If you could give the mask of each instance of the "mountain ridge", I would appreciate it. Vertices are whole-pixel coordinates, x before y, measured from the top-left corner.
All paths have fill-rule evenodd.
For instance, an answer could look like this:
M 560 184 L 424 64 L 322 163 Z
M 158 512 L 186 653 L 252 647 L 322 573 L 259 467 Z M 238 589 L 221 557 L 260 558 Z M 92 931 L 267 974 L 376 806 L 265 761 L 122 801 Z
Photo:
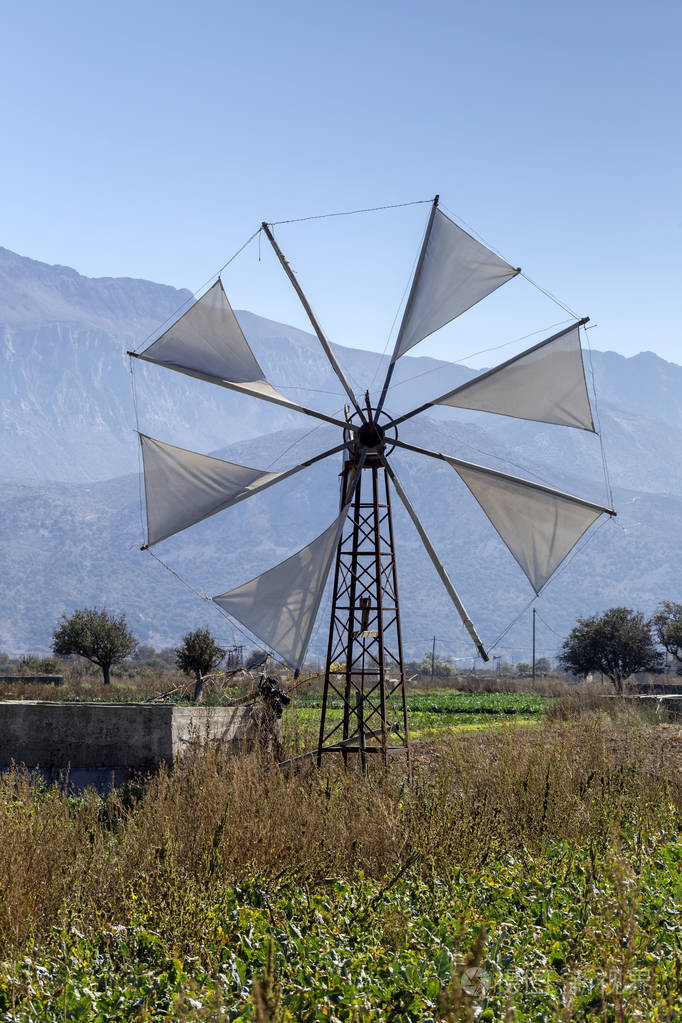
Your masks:
M 0 648 L 47 650 L 52 626 L 61 614 L 83 603 L 106 603 L 128 612 L 139 638 L 163 644 L 174 641 L 192 624 L 224 622 L 158 565 L 135 550 L 143 540 L 134 409 L 125 349 L 138 347 L 191 293 L 130 278 L 83 278 L 72 268 L 44 264 L 0 249 L 0 505 L 4 587 L 0 595 Z M 682 504 L 682 368 L 647 351 L 627 358 L 612 351 L 585 353 L 588 382 L 594 369 L 600 414 L 619 520 L 590 539 L 590 558 L 575 557 L 537 605 L 557 633 L 565 632 L 573 616 L 627 600 L 649 613 L 659 599 L 682 599 L 678 574 Z M 140 428 L 160 439 L 255 466 L 284 468 L 339 442 L 333 427 L 155 367 L 144 366 L 136 377 Z M 221 592 L 279 561 L 323 530 L 336 512 L 338 463 L 332 459 L 162 545 L 160 554 L 201 592 Z M 530 598 L 526 581 L 476 505 L 448 468 L 396 451 L 395 466 L 486 642 L 490 642 Z M 599 442 L 592 434 L 459 410 L 436 408 L 401 425 L 401 438 L 567 490 L 601 504 L 607 502 Z M 314 335 L 240 310 L 239 321 L 271 381 L 298 400 L 308 387 L 320 411 L 339 411 L 346 399 Z M 401 507 L 395 513 L 407 649 L 418 654 L 433 630 L 459 654 L 470 647 Z M 397 415 L 478 374 L 470 368 L 420 356 L 407 356 L 398 363 L 389 408 Z M 334 345 L 344 369 L 363 381 L 377 374 L 386 360 L 376 353 Z M 528 641 L 522 623 L 505 638 L 509 650 Z M 541 630 L 539 642 L 548 653 L 557 648 L 558 636 Z M 321 613 L 312 649 L 323 647 L 324 617 Z

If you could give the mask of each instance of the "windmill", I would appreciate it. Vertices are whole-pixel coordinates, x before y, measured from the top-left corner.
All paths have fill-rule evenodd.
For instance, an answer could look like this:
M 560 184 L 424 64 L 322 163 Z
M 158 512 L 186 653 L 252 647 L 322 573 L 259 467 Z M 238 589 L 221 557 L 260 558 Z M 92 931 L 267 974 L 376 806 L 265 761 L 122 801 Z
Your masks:
M 407 351 L 521 273 L 458 225 L 439 208 L 438 195 L 433 202 L 387 373 L 378 399 L 356 395 L 268 223 L 261 227 L 302 303 L 323 350 L 349 399 L 343 419 L 298 404 L 271 386 L 245 338 L 219 278 L 184 314 L 141 352 L 128 352 L 133 357 L 330 423 L 340 430 L 339 444 L 282 472 L 261 470 L 181 448 L 140 433 L 146 502 L 147 548 L 334 455 L 343 454 L 339 514 L 326 530 L 283 562 L 211 600 L 271 648 L 296 672 L 301 668 L 332 565 L 333 583 L 317 760 L 327 753 L 359 754 L 365 769 L 368 755 L 409 754 L 409 733 L 391 499 L 397 493 L 479 655 L 487 662 L 488 654 L 394 469 L 390 456 L 396 448 L 444 462 L 462 479 L 538 594 L 578 541 L 602 514 L 614 516 L 615 510 L 546 486 L 399 439 L 400 424 L 434 406 L 448 406 L 596 432 L 584 372 L 580 332 L 589 319 L 580 319 L 518 355 L 395 419 L 383 410 L 396 363 Z M 327 713 L 333 700 L 342 702 L 341 720 Z

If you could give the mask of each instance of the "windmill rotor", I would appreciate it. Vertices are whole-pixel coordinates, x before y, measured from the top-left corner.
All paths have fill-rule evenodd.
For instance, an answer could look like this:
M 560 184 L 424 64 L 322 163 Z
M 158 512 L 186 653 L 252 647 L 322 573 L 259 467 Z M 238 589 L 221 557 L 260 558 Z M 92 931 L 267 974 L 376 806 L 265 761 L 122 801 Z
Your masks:
M 479 656 L 489 659 L 484 645 L 389 459 L 396 448 L 448 464 L 466 485 L 538 594 L 579 540 L 601 515 L 616 515 L 612 508 L 399 439 L 399 425 L 434 406 L 448 406 L 596 432 L 583 364 L 580 334 L 588 318 L 579 319 L 532 347 L 450 391 L 395 418 L 384 409 L 396 363 L 406 352 L 521 273 L 443 213 L 434 197 L 390 363 L 377 401 L 356 395 L 299 282 L 275 239 L 273 225 L 263 222 L 262 229 L 305 310 L 322 349 L 349 400 L 344 420 L 291 400 L 269 383 L 235 316 L 220 279 L 141 352 L 128 352 L 130 356 L 340 427 L 339 443 L 283 471 L 261 470 L 172 445 L 140 432 L 147 518 L 146 549 L 341 452 L 343 459 L 339 514 L 323 532 L 284 561 L 253 578 L 210 599 L 273 650 L 296 672 L 301 668 L 332 566 L 334 578 L 317 760 L 325 753 L 359 753 L 364 770 L 368 753 L 409 753 L 406 686 L 390 492 L 397 493 Z M 332 699 L 341 699 L 343 718 L 337 722 L 326 715 Z M 389 705 L 399 695 L 401 708 L 389 717 Z

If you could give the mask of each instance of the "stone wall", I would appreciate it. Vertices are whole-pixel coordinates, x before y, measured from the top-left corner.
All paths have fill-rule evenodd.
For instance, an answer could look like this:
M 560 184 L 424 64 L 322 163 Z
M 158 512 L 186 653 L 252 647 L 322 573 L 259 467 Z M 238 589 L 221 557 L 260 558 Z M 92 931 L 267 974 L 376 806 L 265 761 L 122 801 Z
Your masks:
M 258 718 L 252 707 L 182 707 L 162 704 L 80 703 L 17 700 L 0 702 L 0 768 L 8 768 L 12 763 L 38 769 L 51 778 L 67 773 L 76 784 L 87 783 L 89 777 L 95 785 L 107 778 L 122 782 L 135 773 L 153 771 L 163 763 L 173 764 L 195 743 L 217 749 L 251 749 L 258 740 Z
M 46 684 L 61 686 L 64 681 L 64 676 L 60 675 L 47 675 L 43 674 L 37 675 L 0 675 L 0 683 Z

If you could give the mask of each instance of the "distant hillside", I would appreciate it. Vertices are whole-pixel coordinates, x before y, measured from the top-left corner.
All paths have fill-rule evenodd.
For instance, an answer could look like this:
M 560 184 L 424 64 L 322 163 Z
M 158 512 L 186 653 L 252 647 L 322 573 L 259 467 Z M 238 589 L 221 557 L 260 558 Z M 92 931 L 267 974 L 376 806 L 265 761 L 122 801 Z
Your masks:
M 82 605 L 103 604 L 126 611 L 135 630 L 143 641 L 163 645 L 173 642 L 189 627 L 207 622 L 231 643 L 233 630 L 213 606 L 201 601 L 147 554 L 136 549 L 143 537 L 137 476 L 87 485 L 4 481 L 0 486 L 0 547 L 3 553 L 3 585 L 0 591 L 0 647 L 10 651 L 47 649 L 53 624 L 61 613 Z M 606 522 L 583 553 L 576 556 L 548 587 L 537 608 L 556 633 L 564 634 L 577 615 L 624 602 L 651 611 L 660 598 L 680 599 L 679 565 L 682 561 L 682 499 L 616 488 L 617 524 Z M 278 488 L 215 517 L 155 549 L 201 593 L 220 593 L 280 561 L 323 530 L 335 513 L 338 457 L 316 466 Z M 526 580 L 468 493 L 445 465 L 425 465 L 415 456 L 400 455 L 395 464 L 486 643 L 493 640 L 532 596 Z M 445 648 L 464 656 L 471 647 L 401 506 L 394 507 L 405 640 L 410 654 L 421 655 L 434 633 Z M 247 463 L 268 462 L 302 434 L 276 434 L 264 443 L 247 441 L 222 453 Z M 527 655 L 529 623 L 527 615 L 497 651 L 519 660 Z M 414 438 L 423 441 L 436 432 L 440 446 L 453 451 L 461 439 L 444 425 L 426 423 Z M 560 639 L 539 621 L 538 648 L 552 654 Z M 321 614 L 312 651 L 322 654 L 327 619 Z M 301 458 L 312 447 L 301 442 Z
M 111 478 L 137 469 L 135 422 L 127 350 L 143 348 L 147 338 L 190 299 L 190 293 L 145 281 L 105 278 L 89 279 L 68 268 L 43 264 L 0 248 L 0 439 L 3 455 L 1 475 L 27 479 L 90 481 Z M 138 372 L 140 417 L 145 431 L 208 451 L 225 443 L 310 423 L 305 417 L 173 373 L 139 365 Z M 244 312 L 239 314 L 244 330 L 273 383 L 298 401 L 329 412 L 341 410 L 346 399 L 316 339 L 306 332 Z M 439 366 L 453 386 L 472 375 L 473 371 L 428 359 L 403 359 L 395 382 Z M 377 354 L 338 348 L 349 374 L 370 380 L 380 360 Z M 406 390 L 406 400 L 428 400 L 429 377 Z
M 47 649 L 54 621 L 65 611 L 94 602 L 126 611 L 140 639 L 159 644 L 174 642 L 188 626 L 207 622 L 231 642 L 232 627 L 149 556 L 135 549 L 143 540 L 131 387 L 125 349 L 141 346 L 149 333 L 188 299 L 188 293 L 143 281 L 84 278 L 68 268 L 47 266 L 0 249 L 0 477 L 0 547 L 3 585 L 0 591 L 0 647 L 13 652 Z M 682 368 L 647 352 L 627 360 L 615 353 L 592 353 L 603 430 L 619 518 L 600 529 L 592 542 L 551 583 L 537 608 L 550 627 L 539 621 L 539 651 L 552 653 L 576 616 L 621 602 L 650 611 L 659 599 L 682 599 L 680 576 L 682 490 Z M 159 546 L 158 552 L 200 592 L 217 594 L 284 558 L 327 527 L 336 510 L 338 459 L 334 459 Z M 187 443 L 250 465 L 284 467 L 337 442 L 334 429 L 209 385 L 153 368 L 138 375 L 140 410 L 145 430 L 175 443 Z M 469 494 L 446 466 L 396 452 L 395 464 L 486 643 L 492 642 L 532 596 L 527 582 Z M 582 432 L 444 409 L 401 426 L 403 439 L 548 482 L 602 502 L 604 491 L 598 439 Z M 472 649 L 402 509 L 395 508 L 405 641 L 409 653 L 422 654 L 434 633 L 444 648 L 463 656 Z M 345 401 L 314 336 L 243 311 L 239 319 L 271 379 L 294 396 L 330 412 Z M 425 358 L 402 358 L 389 404 L 393 411 L 417 405 L 474 374 L 472 370 Z M 356 380 L 371 380 L 380 361 L 377 354 L 339 348 L 339 359 Z M 519 660 L 528 654 L 529 623 L 526 615 L 495 651 Z M 322 652 L 326 625 L 322 612 L 312 650 Z

